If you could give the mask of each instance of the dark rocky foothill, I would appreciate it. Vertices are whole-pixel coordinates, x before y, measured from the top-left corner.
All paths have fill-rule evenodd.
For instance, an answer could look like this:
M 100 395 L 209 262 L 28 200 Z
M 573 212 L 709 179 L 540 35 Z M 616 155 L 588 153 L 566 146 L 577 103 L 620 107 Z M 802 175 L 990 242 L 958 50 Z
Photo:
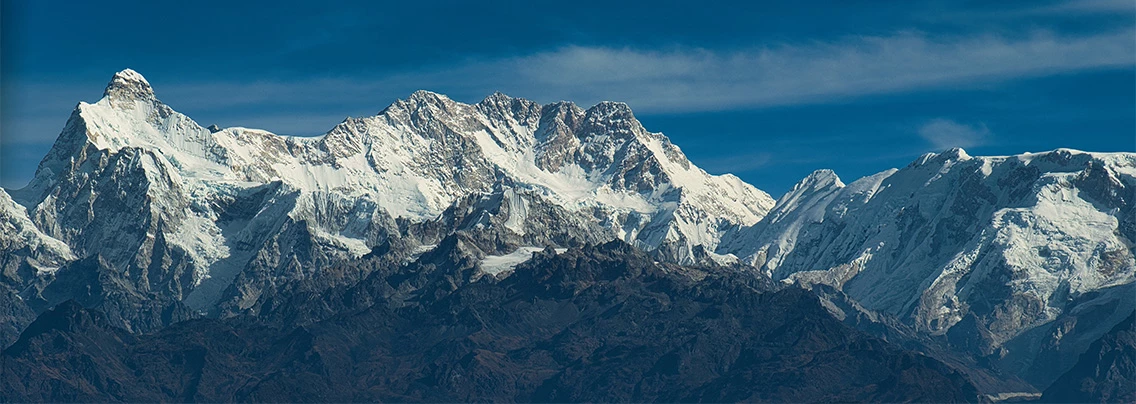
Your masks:
M 616 242 L 556 253 L 541 252 L 506 278 L 463 282 L 461 266 L 376 271 L 356 287 L 342 289 L 327 301 L 344 311 L 299 327 L 282 328 L 248 317 L 190 320 L 150 334 L 136 336 L 110 325 L 103 314 L 68 301 L 41 315 L 4 354 L 3 390 L 8 401 L 213 401 L 341 402 L 356 401 L 540 401 L 544 402 L 747 401 L 834 402 L 838 401 L 927 402 L 968 402 L 980 399 L 976 390 L 963 376 L 933 359 L 904 350 L 850 328 L 832 317 L 813 294 L 797 288 L 776 288 L 766 278 L 722 268 L 711 271 L 661 264 L 626 244 Z M 462 259 L 459 240 L 453 240 L 448 251 L 437 251 L 436 263 Z M 277 310 L 288 311 L 305 304 L 283 302 Z

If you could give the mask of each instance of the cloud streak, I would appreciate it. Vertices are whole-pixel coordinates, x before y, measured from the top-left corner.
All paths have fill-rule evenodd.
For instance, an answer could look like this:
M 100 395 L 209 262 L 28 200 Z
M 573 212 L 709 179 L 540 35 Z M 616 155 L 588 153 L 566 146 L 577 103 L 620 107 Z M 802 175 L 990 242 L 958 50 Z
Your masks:
M 856 36 L 837 41 L 786 44 L 732 51 L 685 48 L 660 51 L 624 48 L 570 46 L 539 53 L 501 59 L 469 60 L 452 65 L 370 79 L 326 79 L 287 83 L 223 83 L 176 86 L 165 91 L 192 104 L 212 104 L 216 108 L 258 103 L 293 103 L 338 104 L 346 102 L 387 102 L 421 88 L 447 93 L 459 99 L 474 100 L 496 90 L 541 101 L 573 100 L 585 105 L 603 100 L 624 100 L 639 112 L 654 113 L 706 111 L 834 102 L 864 96 L 938 89 L 1098 69 L 1129 68 L 1136 64 L 1136 30 L 1122 31 L 1080 36 L 1062 36 L 1042 31 L 1019 37 L 988 35 L 934 39 L 918 32 L 903 32 L 888 36 Z
M 158 96 L 174 107 L 204 122 L 259 127 L 283 115 L 293 118 L 264 129 L 285 133 L 313 135 L 330 128 L 345 116 L 373 115 L 396 99 L 418 89 L 430 89 L 464 101 L 475 101 L 496 90 L 543 102 L 570 100 L 586 105 L 607 99 L 627 102 L 639 113 L 697 112 L 843 102 L 859 97 L 965 87 L 1023 78 L 1104 69 L 1130 68 L 1136 65 L 1136 31 L 1128 30 L 1073 36 L 1039 32 L 1017 37 L 986 35 L 933 38 L 917 32 L 902 32 L 887 36 L 855 36 L 836 41 L 789 43 L 738 50 L 679 48 L 667 50 L 573 46 L 513 57 L 463 60 L 447 65 L 376 77 L 319 78 L 290 81 L 226 82 L 173 82 L 163 77 L 152 77 Z M 56 133 L 7 135 L 9 142 L 51 141 Z M 54 111 L 39 118 L 57 120 L 67 112 Z M 38 118 L 29 112 L 12 118 L 31 122 Z M 34 94 L 52 94 L 49 88 L 35 88 Z M 37 100 L 20 100 L 22 105 L 35 105 Z
M 518 79 L 513 85 L 523 92 L 589 100 L 611 98 L 627 101 L 636 108 L 654 112 L 731 109 L 827 102 L 859 96 L 907 92 L 1025 77 L 1032 77 L 1103 68 L 1131 67 L 1136 61 L 1136 45 L 1133 30 L 1082 37 L 1062 37 L 1042 32 L 1018 39 L 992 36 L 935 40 L 914 32 L 884 37 L 859 37 L 837 42 L 779 46 L 731 52 L 717 52 L 697 49 L 660 52 L 623 49 L 572 47 L 502 62 L 493 69 L 515 72 Z
M 1069 13 L 1119 13 L 1131 15 L 1131 13 L 1136 12 L 1136 3 L 1130 0 L 1079 0 L 1075 1 L 1067 1 L 1030 10 L 1027 12 L 1042 14 Z
M 937 118 L 927 122 L 919 128 L 918 134 L 939 150 L 943 150 L 955 147 L 968 148 L 984 144 L 990 135 L 990 131 L 984 124 L 968 125 L 944 118 Z

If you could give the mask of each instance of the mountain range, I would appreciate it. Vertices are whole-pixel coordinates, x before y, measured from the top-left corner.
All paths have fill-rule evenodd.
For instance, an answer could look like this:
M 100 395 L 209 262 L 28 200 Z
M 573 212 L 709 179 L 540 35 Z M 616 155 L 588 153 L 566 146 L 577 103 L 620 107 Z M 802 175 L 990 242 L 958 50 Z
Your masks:
M 0 380 L 9 396 L 26 400 L 395 401 L 750 401 L 964 401 L 1036 398 L 1056 381 L 1069 384 L 1067 372 L 1093 368 L 1084 357 L 1136 310 L 1136 153 L 1092 153 L 1066 149 L 1013 156 L 973 157 L 961 149 L 926 154 L 908 165 L 846 183 L 830 170 L 815 171 L 778 200 L 730 174 L 712 175 L 694 165 L 666 136 L 646 130 L 625 103 L 603 102 L 585 109 L 566 101 L 544 105 L 496 93 L 473 105 L 421 90 L 369 117 L 348 118 L 320 137 L 289 137 L 255 129 L 204 127 L 160 101 L 145 77 L 129 69 L 115 74 L 98 103 L 79 103 L 26 188 L 0 191 L 0 341 L 7 370 Z M 880 372 L 834 379 L 831 388 L 808 389 L 800 382 L 873 367 Z M 276 341 L 283 350 L 241 357 L 257 339 Z M 1114 384 L 1134 380 L 1131 367 L 1115 367 Z M 1132 386 L 1113 386 L 1105 399 L 1132 394 Z M 351 350 L 363 341 L 382 341 L 373 353 Z M 312 380 L 311 389 L 289 390 L 288 383 Z M 421 344 L 387 346 L 409 334 Z M 475 377 L 474 388 L 453 377 Z M 139 382 L 129 374 L 156 374 Z

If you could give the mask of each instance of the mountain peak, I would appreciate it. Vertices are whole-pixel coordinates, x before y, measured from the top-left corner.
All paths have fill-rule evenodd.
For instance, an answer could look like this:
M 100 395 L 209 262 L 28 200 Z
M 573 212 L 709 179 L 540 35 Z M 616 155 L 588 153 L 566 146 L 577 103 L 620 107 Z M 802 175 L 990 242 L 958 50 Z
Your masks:
M 417 90 L 412 93 L 405 99 L 400 99 L 386 108 L 384 112 L 390 110 L 393 106 L 395 110 L 414 111 L 424 109 L 436 109 L 447 110 L 456 103 L 446 95 L 426 90 Z
M 945 151 L 941 154 L 944 158 L 962 160 L 969 159 L 970 157 L 966 151 L 960 147 L 954 147 Z
M 109 97 L 113 99 L 154 99 L 154 93 L 150 84 L 140 73 L 128 68 L 116 73 L 106 87 L 104 91 L 104 97 Z
M 496 91 L 482 100 L 477 105 L 483 108 L 497 109 L 506 108 L 504 109 L 521 108 L 534 108 L 538 109 L 542 107 L 537 103 L 528 99 L 510 96 L 499 91 Z
M 806 189 L 817 190 L 825 188 L 834 187 L 840 188 L 845 185 L 833 170 L 829 169 L 819 169 L 810 174 L 799 182 L 793 189 Z
M 443 100 L 450 100 L 446 95 L 427 90 L 417 90 L 410 95 L 407 100 L 410 101 L 417 101 L 440 102 Z
M 922 166 L 930 163 L 943 164 L 947 162 L 951 162 L 962 161 L 971 159 L 971 157 L 966 151 L 959 147 L 955 147 L 939 153 L 926 153 L 924 154 L 908 165 L 908 167 L 913 167 Z
M 515 98 L 499 91 L 495 91 L 484 99 L 483 99 L 482 103 L 493 102 L 507 102 L 512 100 Z
M 628 104 L 622 102 L 602 101 L 593 106 L 586 111 L 588 116 L 598 118 L 602 118 L 606 120 L 617 119 L 635 119 L 632 111 Z

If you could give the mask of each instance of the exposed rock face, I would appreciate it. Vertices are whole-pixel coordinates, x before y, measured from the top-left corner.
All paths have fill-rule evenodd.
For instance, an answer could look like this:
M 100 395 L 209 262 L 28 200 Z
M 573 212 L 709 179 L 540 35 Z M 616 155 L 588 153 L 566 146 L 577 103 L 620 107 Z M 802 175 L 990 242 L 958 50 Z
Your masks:
M 44 234 L 29 219 L 25 208 L 14 202 L 4 190 L 0 189 L 0 346 L 6 346 L 12 343 L 24 326 L 34 319 L 37 313 L 20 294 L 23 291 L 43 286 L 45 275 L 53 272 L 75 259 L 69 247 L 65 244 Z
M 296 328 L 277 330 L 238 318 L 184 322 L 155 334 L 136 337 L 110 326 L 102 315 L 68 302 L 41 316 L 2 357 L 8 369 L 0 380 L 7 397 L 19 401 L 576 401 L 976 401 L 977 393 L 962 377 L 932 359 L 901 350 L 848 328 L 831 317 L 810 293 L 793 287 L 774 292 L 769 281 L 746 271 L 704 271 L 658 263 L 622 242 L 571 250 L 559 255 L 545 250 L 505 279 L 463 283 L 461 279 L 472 272 L 463 243 L 452 237 L 424 260 L 443 265 L 430 269 L 425 264 L 391 272 L 375 271 L 368 282 L 319 299 L 340 304 L 375 299 L 361 311 L 342 307 L 331 317 Z
M 1078 402 L 1085 403 L 1132 402 L 1136 401 L 1136 311 L 1122 322 L 1092 344 L 1073 367 L 1046 389 L 1042 398 L 1046 402 Z

